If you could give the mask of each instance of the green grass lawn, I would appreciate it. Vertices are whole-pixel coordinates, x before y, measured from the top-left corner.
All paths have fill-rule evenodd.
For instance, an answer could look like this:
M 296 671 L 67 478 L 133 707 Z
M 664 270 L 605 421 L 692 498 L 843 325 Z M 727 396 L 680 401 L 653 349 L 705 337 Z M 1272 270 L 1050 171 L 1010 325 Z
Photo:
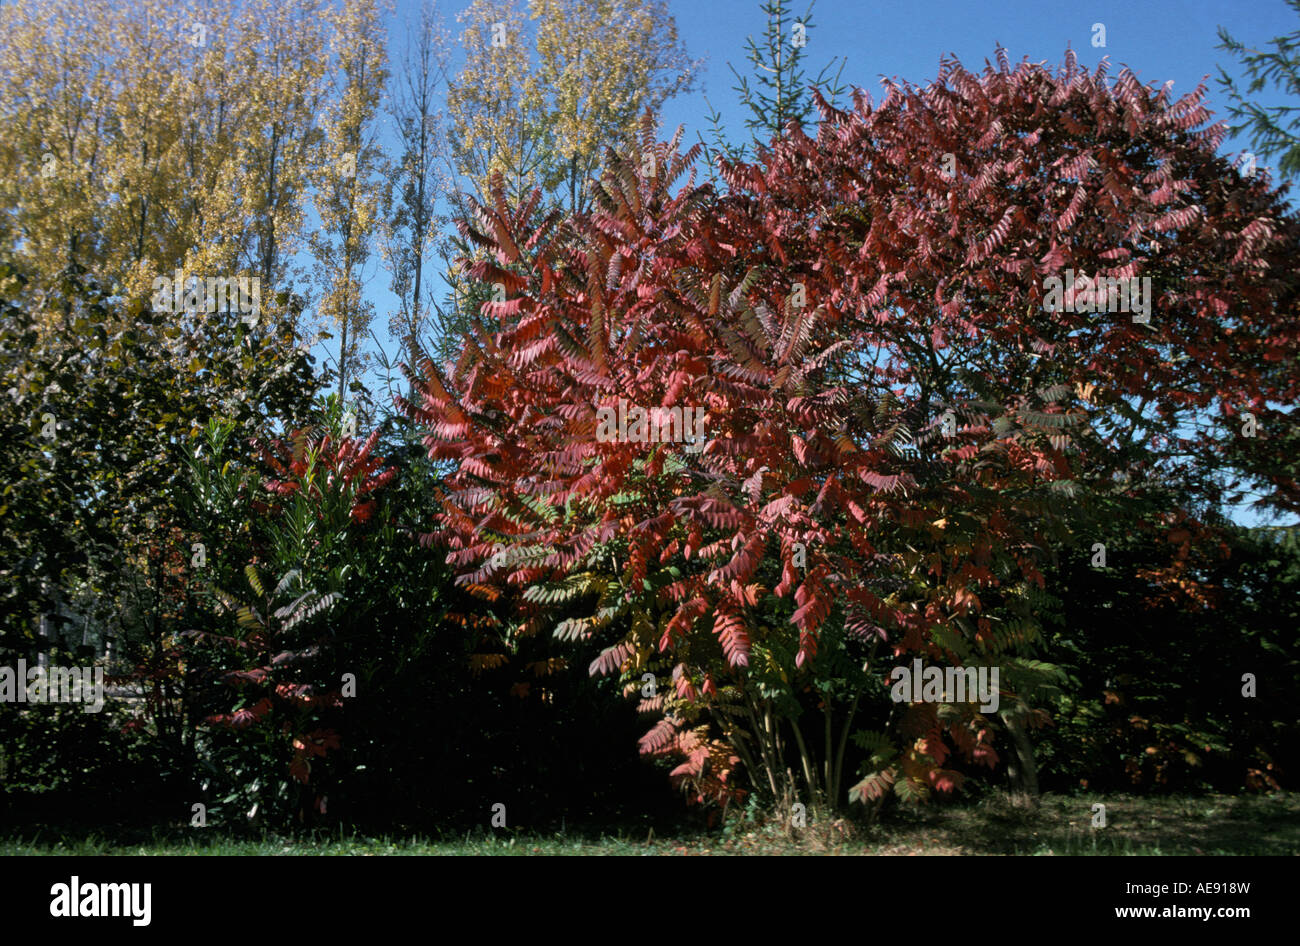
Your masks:
M 1267 796 L 1207 796 L 1158 798 L 1045 796 L 1034 811 L 1001 796 L 975 804 L 896 809 L 878 825 L 867 827 L 814 821 L 791 836 L 779 826 L 734 823 L 722 831 L 667 837 L 613 833 L 598 835 L 538 835 L 523 831 L 477 829 L 457 838 L 266 835 L 256 839 L 231 839 L 210 828 L 156 832 L 149 838 L 130 838 L 112 833 L 79 838 L 50 829 L 11 830 L 0 841 L 0 855 L 439 855 L 690 855 L 823 854 L 853 855 L 984 854 L 1065 855 L 1300 854 L 1300 794 L 1278 793 Z M 1093 802 L 1106 804 L 1107 827 L 1091 828 Z

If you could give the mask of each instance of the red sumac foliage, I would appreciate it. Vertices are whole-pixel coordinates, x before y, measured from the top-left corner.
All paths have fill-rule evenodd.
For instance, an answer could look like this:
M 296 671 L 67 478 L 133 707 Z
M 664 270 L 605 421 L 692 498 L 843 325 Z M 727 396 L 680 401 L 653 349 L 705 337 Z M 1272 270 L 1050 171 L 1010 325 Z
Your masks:
M 448 371 L 426 362 L 416 376 L 419 403 L 404 405 L 427 428 L 430 456 L 456 464 L 439 518 L 463 583 L 486 594 L 513 588 L 515 608 L 502 636 L 552 631 L 559 639 L 612 639 L 592 672 L 622 671 L 634 690 L 644 670 L 671 666 L 673 677 L 642 703 L 665 717 L 642 741 L 645 752 L 679 751 L 702 793 L 734 794 L 733 764 L 772 770 L 760 732 L 773 685 L 797 695 L 816 675 L 826 635 L 882 643 L 890 659 L 914 656 L 952 665 L 1001 665 L 1004 706 L 1032 690 L 1034 664 L 1013 653 L 1037 639 L 1038 555 L 1066 540 L 1058 513 L 1113 482 L 1133 433 L 1214 411 L 1223 415 L 1294 398 L 1300 338 L 1294 317 L 1296 226 L 1262 176 L 1244 180 L 1214 153 L 1222 129 L 1204 127 L 1203 88 L 1176 101 L 1122 71 L 1112 83 L 1067 61 L 1058 72 L 1024 62 L 1012 70 L 999 50 L 999 66 L 976 75 L 949 61 L 928 87 L 889 84 L 878 107 L 860 92 L 846 113 L 819 102 L 823 117 L 816 139 L 793 127 L 753 164 L 721 164 L 729 193 L 674 183 L 698 155 L 645 137 L 639 153 L 612 159 L 590 214 L 538 225 L 532 205 L 482 207 L 465 233 L 490 255 L 470 268 L 479 281 L 502 284 L 508 299 L 482 307 L 494 329 L 467 339 L 463 358 Z M 943 765 L 953 752 L 992 764 L 988 719 L 972 705 L 913 704 L 894 725 L 899 747 L 854 792 L 950 790 L 961 777 Z M 1072 272 L 1102 279 L 1149 281 L 1144 312 L 1088 312 L 1079 304 L 1044 310 L 1050 283 Z M 839 780 L 828 723 L 823 775 L 806 773 L 837 804 Z M 1172 467 L 1190 443 L 1146 446 L 1146 463 Z M 699 706 L 715 708 L 726 746 L 691 724 Z M 700 443 L 686 418 L 702 419 Z M 1195 447 L 1220 449 L 1207 433 Z M 867 668 L 882 679 L 890 662 Z

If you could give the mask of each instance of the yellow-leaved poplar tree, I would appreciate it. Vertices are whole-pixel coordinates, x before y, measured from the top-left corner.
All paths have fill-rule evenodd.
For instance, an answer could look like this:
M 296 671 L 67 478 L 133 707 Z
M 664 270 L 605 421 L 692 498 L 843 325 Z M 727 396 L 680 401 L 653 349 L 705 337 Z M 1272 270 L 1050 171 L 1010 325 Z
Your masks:
M 28 275 L 35 295 L 69 265 L 83 268 L 129 298 L 149 298 L 153 281 L 181 269 L 187 276 L 260 276 L 266 297 L 286 278 L 290 261 L 300 247 L 309 172 L 320 134 L 315 120 L 328 91 L 323 85 L 328 33 L 323 0 L 249 0 L 181 5 L 155 0 L 122 5 L 107 0 L 20 0 L 0 6 L 0 248 Z
M 530 16 L 537 24 L 537 67 L 533 93 L 540 98 L 547 133 L 542 184 L 544 189 L 557 193 L 573 212 L 585 212 L 590 198 L 584 183 L 597 174 L 606 147 L 622 153 L 636 139 L 641 115 L 647 109 L 657 113 L 665 100 L 690 87 L 698 64 L 690 61 L 680 43 L 675 22 L 664 3 L 639 0 L 531 0 Z
M 465 54 L 464 64 L 449 85 L 448 102 L 454 158 L 457 170 L 468 182 L 470 192 L 486 202 L 492 174 L 502 174 L 512 195 L 522 195 L 538 184 L 544 152 L 545 122 L 530 55 L 530 40 L 525 31 L 525 19 L 516 0 L 476 0 L 456 17 L 464 26 L 459 37 Z
M 446 82 L 450 55 L 450 37 L 433 0 L 423 0 L 416 21 L 406 24 L 407 48 L 390 76 L 389 113 L 393 121 L 397 147 L 394 164 L 382 194 L 379 237 L 382 256 L 392 278 L 391 287 L 398 300 L 397 311 L 390 313 L 389 332 L 400 341 L 407 365 L 418 366 L 422 351 L 422 338 L 437 314 L 434 281 L 425 277 L 426 262 L 433 257 L 438 232 L 448 221 L 439 211 L 438 202 L 449 194 L 453 183 L 445 161 L 448 147 L 439 95 L 440 88 Z
M 346 398 L 348 380 L 359 374 L 361 357 L 360 342 L 373 317 L 373 304 L 363 298 L 364 271 L 377 230 L 380 192 L 387 169 L 378 137 L 380 107 L 388 77 L 386 44 L 380 4 L 374 0 L 344 0 L 333 16 L 332 64 L 336 90 L 319 121 L 324 136 L 316 169 L 315 208 L 321 224 L 308 240 L 316 265 L 315 274 L 320 293 L 316 316 L 322 326 L 338 329 L 338 391 L 340 402 Z

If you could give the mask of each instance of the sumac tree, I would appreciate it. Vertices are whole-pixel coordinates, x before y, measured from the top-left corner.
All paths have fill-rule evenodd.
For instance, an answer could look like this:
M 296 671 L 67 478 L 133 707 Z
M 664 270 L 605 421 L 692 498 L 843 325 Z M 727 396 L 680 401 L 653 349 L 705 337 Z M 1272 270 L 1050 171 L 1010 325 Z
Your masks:
M 642 740 L 643 752 L 684 757 L 676 771 L 703 797 L 737 798 L 739 761 L 753 786 L 787 801 L 796 792 L 825 805 L 951 790 L 963 780 L 954 758 L 992 765 L 1004 727 L 1024 782 L 1032 788 L 1033 757 L 1025 727 L 1044 721 L 1035 696 L 1058 682 L 1055 668 L 1034 658 L 1049 597 L 1039 565 L 1056 550 L 1089 540 L 1073 528 L 1091 497 L 1135 494 L 1146 479 L 1192 476 L 1230 447 L 1222 425 L 1246 408 L 1265 416 L 1296 395 L 1295 223 L 1264 176 L 1245 179 L 1214 153 L 1223 130 L 1207 126 L 1202 89 L 1175 101 L 1124 70 L 1112 81 L 1079 68 L 1071 52 L 1059 70 L 1009 62 L 999 49 L 996 64 L 975 75 L 951 60 L 927 87 L 889 84 L 878 107 L 859 92 L 850 112 L 827 106 L 815 140 L 794 128 L 751 163 L 721 163 L 730 194 L 676 183 L 698 154 L 645 138 L 595 185 L 593 212 L 541 227 L 528 207 L 480 206 L 465 235 L 490 253 L 470 270 L 481 283 L 504 285 L 507 299 L 482 306 L 492 330 L 476 333 L 450 371 L 422 363 L 410 414 L 427 427 L 430 456 L 455 464 L 438 520 L 466 588 L 512 606 L 495 630 L 505 644 L 540 633 L 602 645 L 591 672 L 619 674 L 659 721 Z M 952 700 L 891 702 L 890 671 L 919 658 L 929 665 L 999 669 L 998 709 Z M 1149 284 L 1145 312 L 1087 311 L 1082 276 Z M 704 446 L 692 441 L 685 409 L 702 422 Z M 1051 279 L 1063 280 L 1065 305 L 1051 304 Z M 844 776 L 851 761 L 864 764 L 855 786 Z

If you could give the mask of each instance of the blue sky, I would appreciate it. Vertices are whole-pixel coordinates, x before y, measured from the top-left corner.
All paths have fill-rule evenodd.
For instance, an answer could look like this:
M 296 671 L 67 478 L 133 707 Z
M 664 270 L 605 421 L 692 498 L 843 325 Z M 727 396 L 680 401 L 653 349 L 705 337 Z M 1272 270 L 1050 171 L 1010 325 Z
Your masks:
M 955 54 L 968 69 L 980 69 L 1001 43 L 1014 64 L 1024 59 L 1059 66 L 1068 47 L 1074 49 L 1082 65 L 1094 68 L 1104 55 L 1110 59 L 1112 76 L 1127 64 L 1144 84 L 1161 84 L 1172 78 L 1174 95 L 1188 93 L 1204 80 L 1211 110 L 1224 115 L 1223 98 L 1215 81 L 1220 63 L 1237 79 L 1241 72 L 1226 52 L 1216 49 L 1219 25 L 1248 46 L 1263 47 L 1272 37 L 1295 31 L 1298 18 L 1282 0 L 1147 0 L 1071 2 L 1056 0 L 1002 0 L 996 3 L 949 0 L 898 3 L 819 0 L 814 6 L 805 60 L 812 76 L 831 58 L 847 58 L 840 81 L 866 90 L 878 101 L 882 75 L 924 84 L 936 75 L 941 55 Z M 666 138 L 679 123 L 685 125 L 687 142 L 708 131 L 706 99 L 723 114 L 724 126 L 733 142 L 746 140 L 745 113 L 732 88 L 734 81 L 728 62 L 746 73 L 746 38 L 761 33 L 766 25 L 757 0 L 670 0 L 669 6 L 689 55 L 706 60 L 696 90 L 665 105 L 661 135 Z M 375 330 L 380 334 L 397 302 L 388 289 L 388 272 L 372 265 L 366 294 L 376 307 Z M 396 59 L 406 34 L 403 22 L 414 21 L 421 0 L 398 0 L 390 29 L 392 57 Z M 455 15 L 469 4 L 455 0 L 438 5 L 449 29 L 456 30 Z M 1233 155 L 1248 148 L 1247 141 L 1228 139 L 1222 150 Z M 1094 28 L 1097 23 L 1105 25 L 1105 48 L 1093 47 Z M 792 12 L 802 17 L 807 0 L 791 4 Z M 1262 104 L 1281 104 L 1262 93 Z M 1255 522 L 1255 516 L 1242 512 L 1241 521 Z M 384 344 L 389 353 L 397 350 L 395 343 Z

